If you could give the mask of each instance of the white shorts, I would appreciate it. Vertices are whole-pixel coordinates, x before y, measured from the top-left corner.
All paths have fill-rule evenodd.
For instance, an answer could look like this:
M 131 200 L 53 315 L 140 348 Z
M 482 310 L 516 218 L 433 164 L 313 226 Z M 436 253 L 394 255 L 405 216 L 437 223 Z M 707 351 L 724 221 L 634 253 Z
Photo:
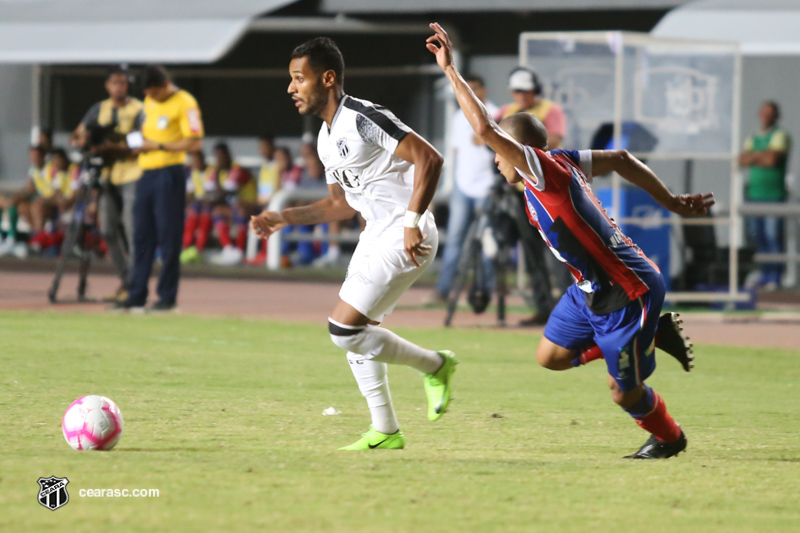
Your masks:
M 381 248 L 372 243 L 359 242 L 348 267 L 346 278 L 338 295 L 342 300 L 373 321 L 381 322 L 392 312 L 400 297 L 424 272 L 434 260 L 438 247 L 438 234 L 434 227 L 433 231 L 428 230 L 424 244 L 431 246 L 430 254 L 422 259 L 418 257 L 419 267 L 413 264 L 403 249 Z

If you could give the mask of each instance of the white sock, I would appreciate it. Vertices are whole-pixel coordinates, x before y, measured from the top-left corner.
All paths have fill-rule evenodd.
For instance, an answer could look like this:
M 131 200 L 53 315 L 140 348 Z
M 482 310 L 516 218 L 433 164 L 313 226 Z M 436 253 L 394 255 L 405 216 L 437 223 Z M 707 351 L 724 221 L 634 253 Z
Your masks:
M 436 372 L 442 365 L 444 361 L 443 357 L 435 351 L 422 348 L 404 339 L 387 329 L 377 326 L 369 325 L 362 327 L 350 326 L 339 323 L 329 318 L 330 327 L 335 329 L 331 331 L 331 340 L 338 346 L 348 351 L 363 355 L 367 358 L 386 363 L 409 366 L 423 373 L 430 374 Z M 343 335 L 336 334 L 336 328 L 354 333 Z
M 378 431 L 385 434 L 393 434 L 400 428 L 394 411 L 388 384 L 387 367 L 385 363 L 372 360 L 352 352 L 347 352 L 348 362 L 362 394 L 366 399 L 370 410 L 373 427 Z

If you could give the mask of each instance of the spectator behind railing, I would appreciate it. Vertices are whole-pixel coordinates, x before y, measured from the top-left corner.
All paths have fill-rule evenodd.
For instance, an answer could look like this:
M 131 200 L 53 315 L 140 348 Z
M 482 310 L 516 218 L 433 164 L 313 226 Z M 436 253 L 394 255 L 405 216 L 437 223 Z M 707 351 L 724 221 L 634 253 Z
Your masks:
M 216 202 L 213 212 L 214 229 L 221 246 L 223 251 L 211 259 L 214 264 L 223 265 L 236 265 L 242 262 L 247 239 L 249 217 L 259 212 L 257 185 L 249 171 L 234 162 L 228 144 L 221 142 L 214 147 L 216 165 L 208 171 L 215 175 L 215 179 L 219 184 L 222 199 Z M 235 245 L 231 238 L 231 224 L 237 228 Z
M 0 245 L 0 256 L 6 255 L 10 253 L 20 258 L 25 258 L 28 253 L 28 245 L 18 240 L 17 227 L 20 214 L 29 224 L 32 231 L 31 243 L 38 243 L 39 249 L 47 240 L 47 235 L 44 231 L 45 221 L 48 215 L 52 216 L 54 211 L 63 203 L 63 194 L 57 186 L 62 187 L 61 183 L 54 184 L 55 173 L 53 163 L 45 163 L 46 150 L 38 146 L 34 146 L 29 149 L 29 156 L 30 166 L 27 179 L 22 188 L 9 196 L 0 196 L 0 219 L 3 210 L 7 210 L 9 215 L 9 229 L 5 238 Z M 68 163 L 64 154 L 62 166 Z M 69 183 L 65 183 L 65 187 L 69 188 Z
M 301 178 L 302 168 L 294 164 L 293 158 L 288 148 L 284 147 L 278 147 L 275 151 L 275 161 L 278 167 L 279 174 L 280 178 L 281 188 L 290 190 L 297 187 Z
M 449 214 L 447 226 L 447 241 L 444 248 L 442 268 L 434 291 L 430 299 L 431 303 L 442 303 L 447 301 L 461 257 L 462 250 L 468 229 L 479 213 L 487 208 L 490 197 L 489 192 L 495 181 L 496 169 L 494 154 L 473 131 L 462 110 L 458 109 L 451 120 L 450 137 L 448 141 L 454 152 L 454 175 L 455 181 L 449 204 Z M 464 77 L 470 87 L 492 115 L 498 114 L 498 108 L 487 99 L 487 91 L 484 81 L 481 77 L 472 75 Z M 493 284 L 494 269 L 492 261 L 485 256 L 481 279 L 474 280 L 474 288 L 490 295 Z
M 786 202 L 788 195 L 786 187 L 786 173 L 791 144 L 791 139 L 788 133 L 779 127 L 780 110 L 777 102 L 767 101 L 761 105 L 759 113 L 761 129 L 746 140 L 739 161 L 740 166 L 749 167 L 749 175 L 746 183 L 744 197 L 747 202 Z M 746 219 L 747 238 L 760 254 L 782 254 L 785 248 L 784 221 L 780 216 L 751 216 Z M 783 262 L 763 264 L 759 278 L 749 279 L 747 284 L 751 287 L 760 286 L 769 291 L 773 291 L 781 285 L 783 270 Z
M 277 150 L 276 157 L 283 170 L 281 174 L 283 188 L 290 190 L 294 188 L 301 189 L 312 189 L 327 190 L 324 167 L 318 158 L 312 145 L 312 150 L 302 149 L 304 168 L 296 165 L 284 163 L 283 156 L 285 156 L 287 161 L 292 161 L 291 155 L 287 149 L 281 148 Z M 282 266 L 287 267 L 295 265 L 305 266 L 311 264 L 318 255 L 313 241 L 305 240 L 295 243 L 284 240 L 282 248 Z M 308 236 L 314 232 L 315 226 L 310 225 L 296 227 L 288 226 L 282 230 L 285 236 L 294 231 Z M 321 224 L 320 227 L 323 233 L 328 233 L 328 224 Z M 294 206 L 304 205 L 304 202 L 295 202 Z M 323 248 L 323 253 L 328 251 Z
M 31 250 L 38 253 L 53 247 L 57 251 L 63 242 L 65 233 L 61 223 L 62 217 L 74 206 L 76 193 L 80 185 L 80 172 L 79 165 L 71 163 L 66 151 L 62 148 L 56 147 L 50 151 L 51 162 L 45 164 L 45 171 L 50 177 L 51 184 L 54 194 L 49 200 L 37 205 L 35 201 L 33 205 L 32 218 L 44 221 L 41 225 L 43 229 L 32 237 L 29 244 Z
M 275 158 L 276 151 L 274 141 L 274 136 L 270 135 L 262 135 L 258 140 L 258 147 L 259 153 L 263 160 L 258 173 L 258 201 L 259 207 L 263 209 L 268 205 L 272 198 L 281 188 L 281 179 L 279 166 Z M 259 239 L 258 244 L 261 248 L 253 259 L 248 261 L 248 265 L 259 265 L 265 263 L 267 250 L 266 243 Z
M 264 135 L 259 138 L 258 143 L 259 154 L 264 159 L 259 170 L 258 185 L 258 202 L 260 206 L 266 207 L 274 194 L 281 189 L 281 182 L 280 169 L 275 157 L 276 153 L 274 142 L 274 137 L 270 135 Z
M 219 184 L 217 180 L 217 173 L 209 171 L 202 151 L 189 153 L 189 165 L 186 170 L 187 205 L 183 241 L 183 249 L 180 259 L 182 264 L 203 263 L 203 253 L 207 244 L 212 228 L 212 213 L 214 204 L 219 198 Z

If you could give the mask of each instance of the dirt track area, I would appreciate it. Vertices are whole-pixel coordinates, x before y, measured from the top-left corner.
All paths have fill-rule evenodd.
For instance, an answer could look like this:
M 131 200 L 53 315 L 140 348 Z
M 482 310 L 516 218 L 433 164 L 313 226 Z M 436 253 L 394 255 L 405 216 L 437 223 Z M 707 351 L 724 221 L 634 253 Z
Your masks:
M 339 285 L 334 283 L 312 283 L 277 281 L 249 281 L 206 279 L 183 279 L 181 283 L 179 306 L 181 313 L 208 316 L 228 316 L 302 322 L 317 322 L 323 327 L 329 312 L 338 299 Z M 720 313 L 687 313 L 683 315 L 687 331 L 694 343 L 797 349 L 800 345 L 800 309 L 793 313 L 786 309 L 780 312 L 757 315 L 727 315 Z M 106 305 L 98 303 L 68 303 L 50 304 L 45 294 L 53 276 L 41 273 L 0 272 L 0 310 L 17 310 L 96 313 L 105 312 Z M 386 321 L 387 326 L 430 328 L 442 327 L 445 316 L 444 308 L 424 309 L 422 305 L 430 289 L 412 288 L 402 298 L 397 309 Z M 478 327 L 496 330 L 496 316 L 492 313 L 477 315 L 465 311 L 457 313 L 454 319 L 454 327 Z M 118 283 L 112 275 L 91 275 L 87 296 L 97 298 L 112 293 Z M 77 276 L 68 273 L 62 282 L 59 296 L 65 300 L 74 299 Z M 506 329 L 521 330 L 515 326 L 525 315 L 509 314 Z M 520 298 L 512 298 L 509 305 L 522 307 Z M 541 331 L 541 328 L 528 328 L 524 331 Z M 151 292 L 155 287 L 155 280 L 151 281 Z

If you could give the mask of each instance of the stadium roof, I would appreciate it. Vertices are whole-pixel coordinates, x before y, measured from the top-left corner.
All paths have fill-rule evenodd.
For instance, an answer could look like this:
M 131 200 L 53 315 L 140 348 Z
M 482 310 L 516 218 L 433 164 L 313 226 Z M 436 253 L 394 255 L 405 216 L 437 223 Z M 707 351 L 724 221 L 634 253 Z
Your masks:
M 722 40 L 739 42 L 744 55 L 800 55 L 800 2 L 796 0 L 760 0 L 756 2 L 749 0 L 699 0 L 687 4 L 668 13 L 651 32 L 655 35 L 669 37 Z
M 212 63 L 226 53 L 247 30 L 252 19 L 291 4 L 296 0 L 241 0 L 231 1 L 209 0 L 0 0 L 0 63 L 106 63 L 121 62 L 144 63 Z
M 324 12 L 333 13 L 416 13 L 432 12 L 523 11 L 556 10 L 560 11 L 583 10 L 652 9 L 666 9 L 681 5 L 690 0 L 524 0 L 497 0 L 490 2 L 483 0 L 372 0 L 322 0 L 320 10 Z

